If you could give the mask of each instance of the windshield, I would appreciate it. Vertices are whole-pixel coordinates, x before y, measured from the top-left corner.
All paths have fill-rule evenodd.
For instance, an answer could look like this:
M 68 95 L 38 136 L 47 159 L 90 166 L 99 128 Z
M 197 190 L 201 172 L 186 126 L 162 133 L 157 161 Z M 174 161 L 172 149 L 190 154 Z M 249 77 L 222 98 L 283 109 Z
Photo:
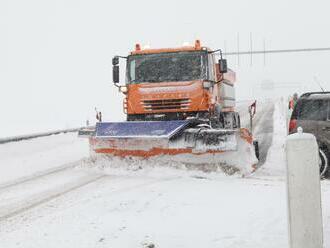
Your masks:
M 328 116 L 328 111 L 329 101 L 327 100 L 302 100 L 298 107 L 298 119 L 305 120 L 312 120 L 323 121 L 327 120 Z
M 127 71 L 127 82 L 130 83 L 157 82 L 164 82 L 187 81 L 205 79 L 207 78 L 207 71 L 206 67 L 207 63 L 207 53 L 198 51 L 199 52 L 188 52 L 166 53 L 159 54 L 137 55 L 130 56 L 128 60 Z

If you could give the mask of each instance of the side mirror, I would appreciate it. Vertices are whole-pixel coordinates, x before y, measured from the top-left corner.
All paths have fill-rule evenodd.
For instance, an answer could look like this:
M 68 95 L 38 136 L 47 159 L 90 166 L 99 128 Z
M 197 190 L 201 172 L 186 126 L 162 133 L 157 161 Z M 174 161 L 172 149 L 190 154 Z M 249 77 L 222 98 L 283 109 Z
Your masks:
M 114 84 L 118 84 L 119 82 L 119 66 L 117 65 L 113 65 L 113 82 Z
M 228 69 L 227 64 L 227 60 L 225 59 L 221 59 L 218 61 L 219 67 L 219 72 L 222 73 L 227 73 Z
M 117 56 L 113 57 L 112 61 L 112 65 L 118 65 L 119 63 L 119 58 L 120 57 Z

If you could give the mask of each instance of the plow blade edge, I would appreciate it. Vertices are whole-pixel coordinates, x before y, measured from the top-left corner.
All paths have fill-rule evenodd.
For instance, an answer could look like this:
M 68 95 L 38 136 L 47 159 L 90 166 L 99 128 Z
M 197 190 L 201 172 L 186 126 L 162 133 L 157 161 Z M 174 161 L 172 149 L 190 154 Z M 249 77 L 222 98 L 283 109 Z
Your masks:
M 201 165 L 206 164 L 223 164 L 233 166 L 245 170 L 258 162 L 255 156 L 251 134 L 245 129 L 230 130 L 222 129 L 213 129 L 195 123 L 188 120 L 182 121 L 174 121 L 118 122 L 99 123 L 96 125 L 95 134 L 89 137 L 91 151 L 93 155 L 108 155 L 113 157 L 126 158 L 135 157 L 143 159 L 150 159 L 156 156 L 167 161 Z

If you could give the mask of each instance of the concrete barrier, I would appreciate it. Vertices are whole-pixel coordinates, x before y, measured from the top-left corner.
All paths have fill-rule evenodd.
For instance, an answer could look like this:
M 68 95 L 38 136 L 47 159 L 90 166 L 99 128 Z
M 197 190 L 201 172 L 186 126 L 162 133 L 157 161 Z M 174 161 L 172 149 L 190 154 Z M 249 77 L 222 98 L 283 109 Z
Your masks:
M 315 136 L 311 134 L 303 133 L 300 127 L 298 133 L 287 136 L 286 145 L 287 175 L 288 219 L 289 229 L 289 236 L 290 248 L 323 248 L 323 232 L 322 221 L 321 198 L 320 185 L 319 166 L 318 161 L 319 157 L 318 152 L 318 147 Z
M 0 138 L 0 144 L 3 144 L 11 142 L 15 142 L 25 140 L 42 137 L 64 133 L 73 132 L 79 132 L 77 131 L 81 128 L 73 128 L 71 129 L 65 129 L 52 131 L 48 132 L 44 132 L 32 134 L 27 135 L 15 136 L 10 137 Z

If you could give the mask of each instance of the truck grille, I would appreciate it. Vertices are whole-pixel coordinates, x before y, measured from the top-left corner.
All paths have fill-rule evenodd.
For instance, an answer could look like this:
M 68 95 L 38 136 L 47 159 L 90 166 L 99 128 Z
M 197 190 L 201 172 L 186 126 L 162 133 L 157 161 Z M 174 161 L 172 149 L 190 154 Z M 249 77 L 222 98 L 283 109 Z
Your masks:
M 191 102 L 191 100 L 187 98 L 183 98 L 185 99 L 171 99 L 151 100 L 145 100 L 142 102 L 145 110 L 147 111 L 162 110 L 170 110 L 174 109 L 183 110 L 188 109 Z

